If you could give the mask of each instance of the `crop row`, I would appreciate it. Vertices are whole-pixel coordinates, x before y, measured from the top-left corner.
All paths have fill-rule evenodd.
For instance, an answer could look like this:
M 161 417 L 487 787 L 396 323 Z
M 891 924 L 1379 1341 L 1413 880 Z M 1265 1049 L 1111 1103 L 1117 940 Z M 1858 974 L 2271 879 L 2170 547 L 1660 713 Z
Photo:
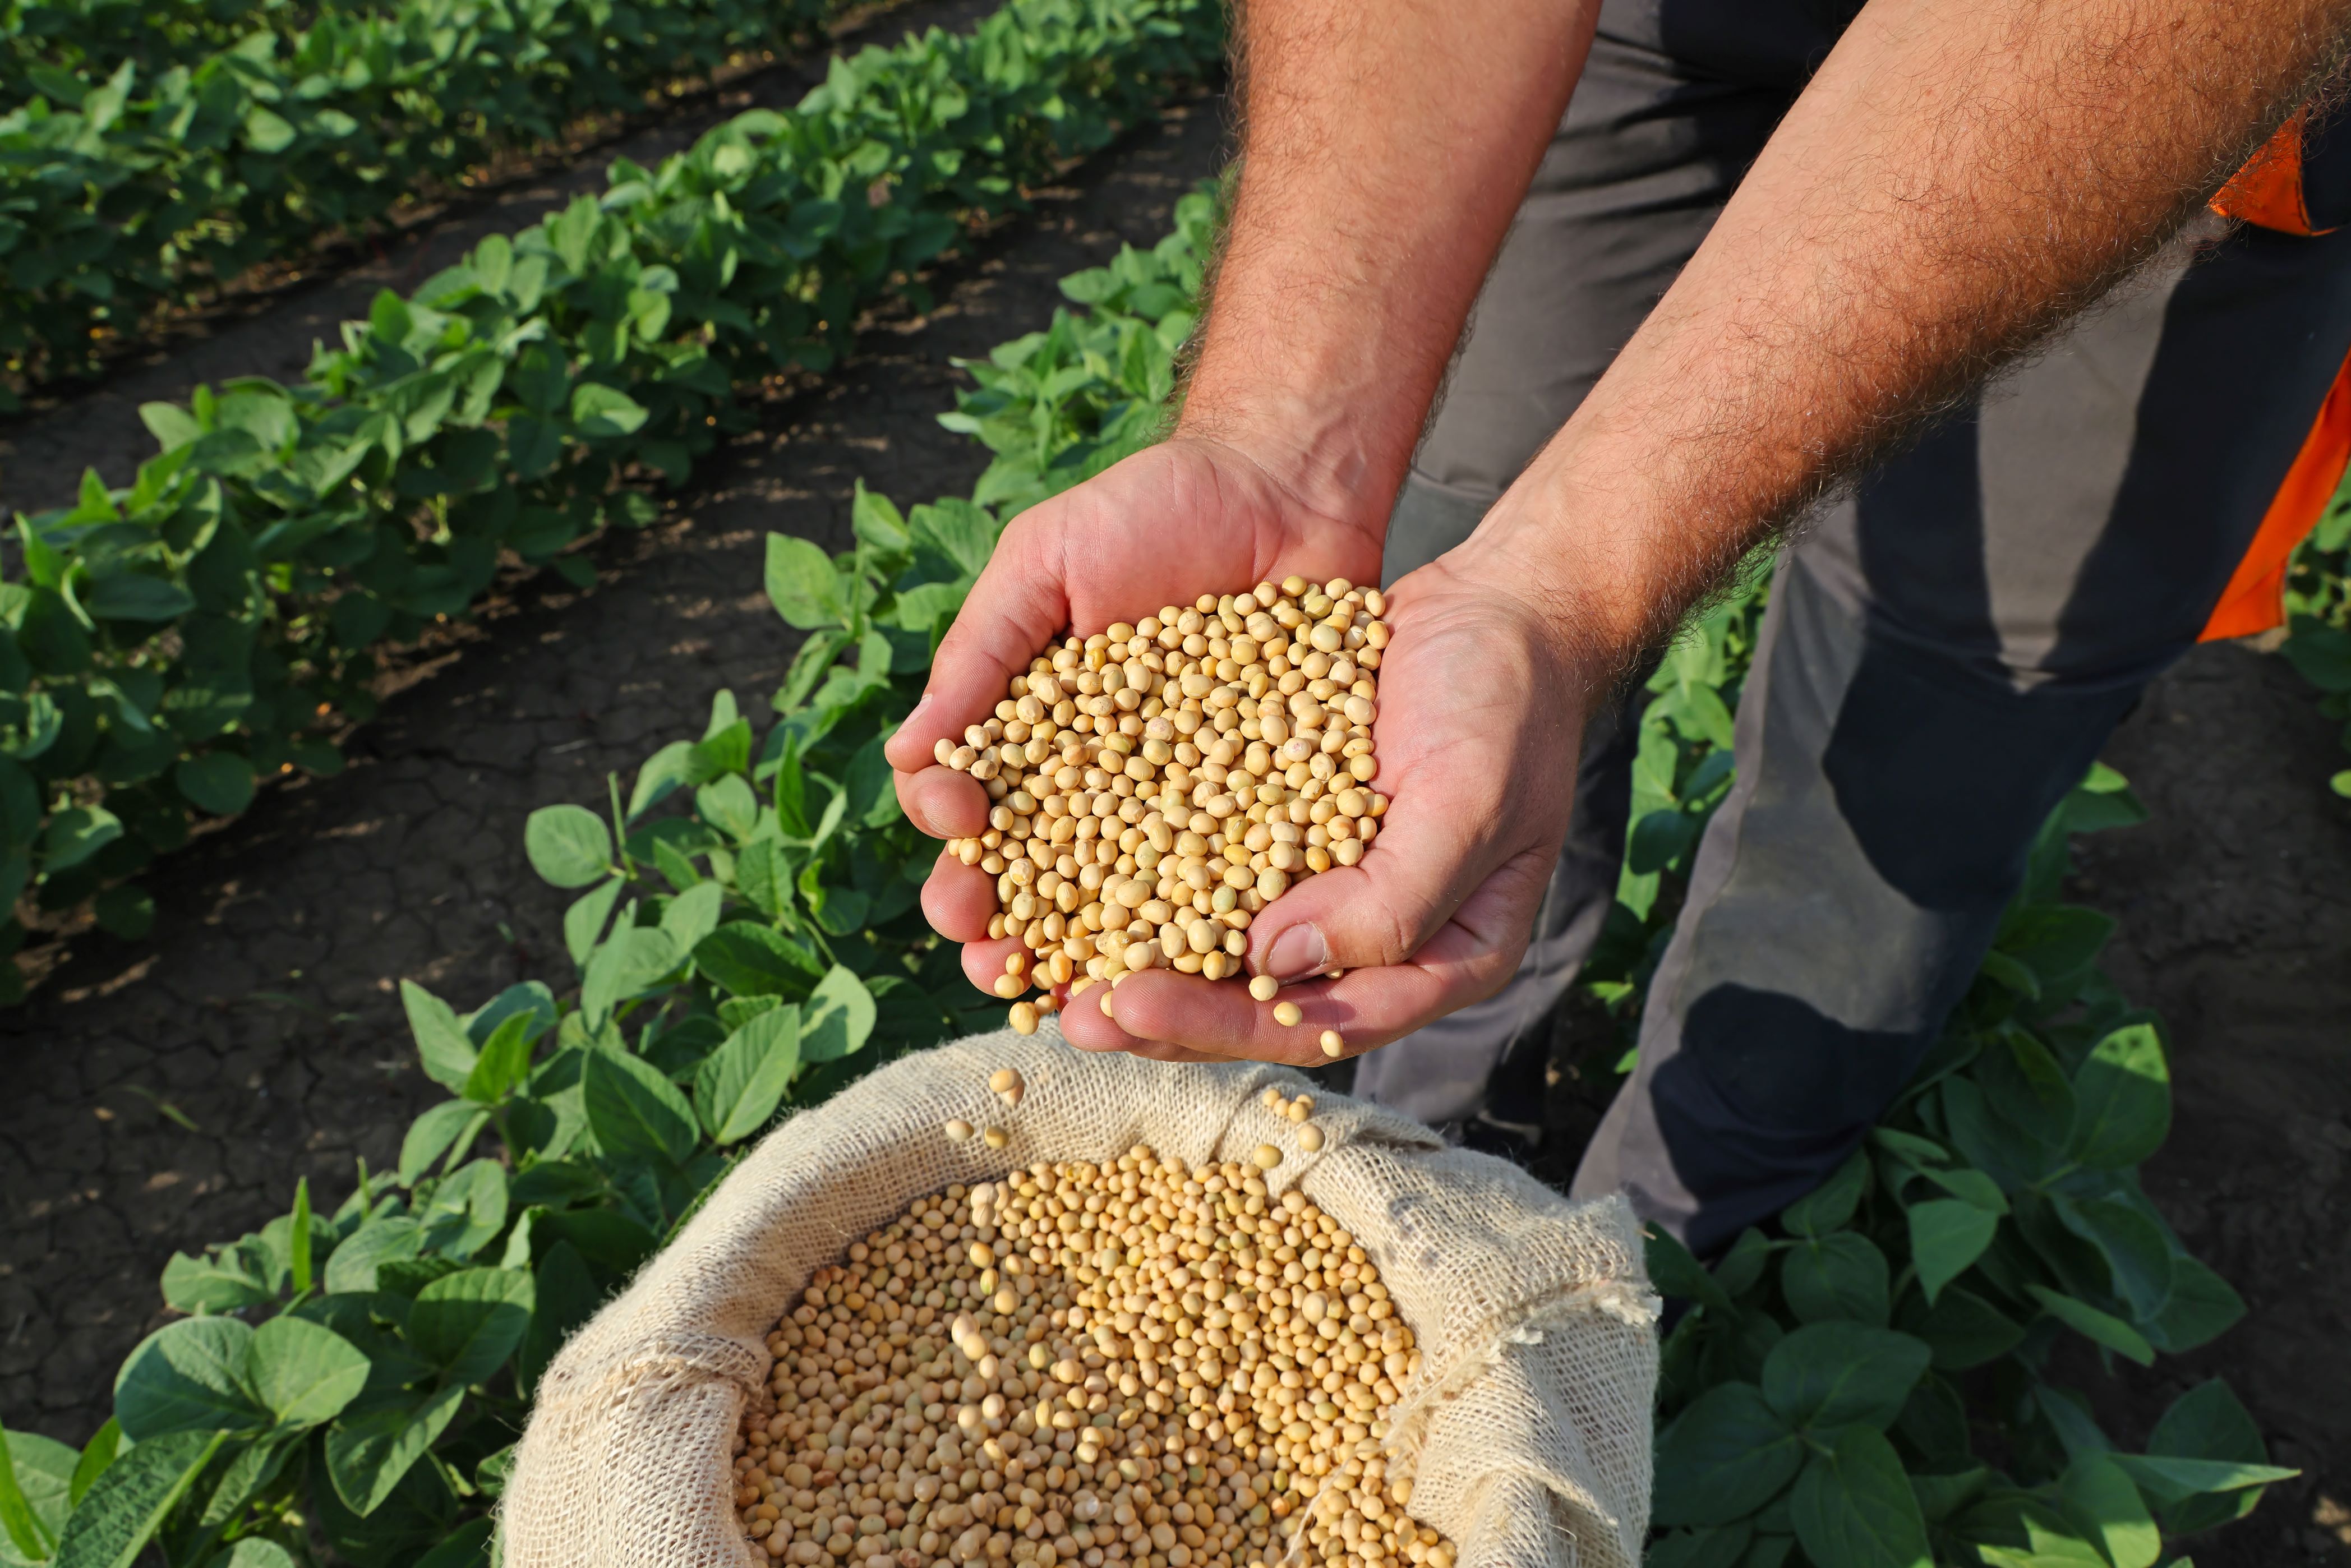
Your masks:
M 985 563 L 1003 517 L 1150 440 L 1167 399 L 1212 235 L 1211 200 L 1187 198 L 1170 240 L 1063 285 L 1092 308 L 998 349 L 950 420 L 998 452 L 977 498 L 900 510 L 861 491 L 849 552 L 770 537 L 766 587 L 781 617 L 808 634 L 761 733 L 726 695 L 596 810 L 556 805 L 532 814 L 525 846 L 540 876 L 578 894 L 564 922 L 577 991 L 525 983 L 464 1014 L 414 985 L 403 990 L 423 1070 L 452 1095 L 410 1128 L 396 1171 L 369 1176 L 329 1216 L 298 1187 L 293 1210 L 253 1235 L 171 1260 L 162 1291 L 189 1317 L 145 1341 L 120 1375 L 115 1419 L 84 1450 L 15 1434 L 16 1502 L 0 1479 L 0 1563 L 125 1563 L 152 1542 L 174 1568 L 288 1568 L 307 1553 L 305 1520 L 357 1568 L 464 1568 L 487 1561 L 494 1504 L 537 1378 L 560 1341 L 687 1217 L 746 1139 L 892 1055 L 995 1020 L 914 904 L 935 850 L 898 813 L 879 748 L 921 689 L 936 638 Z M 2051 819 L 1994 949 L 1948 1032 L 1877 1129 L 1830 1182 L 1706 1270 L 1662 1239 L 1650 1255 L 1658 1285 L 1693 1305 L 1667 1341 L 1653 1563 L 1678 1568 L 2074 1563 L 2152 1568 L 2184 1535 L 2239 1518 L 2276 1479 L 2246 1411 L 2217 1380 L 2190 1388 L 2131 1453 L 2050 1372 L 2064 1338 L 2138 1363 L 2209 1341 L 2242 1314 L 2232 1291 L 2181 1248 L 2136 1177 L 2169 1127 L 2161 1024 L 2127 1005 L 2095 965 L 2111 922 L 2058 900 L 2071 837 L 2142 817 L 2120 778 L 2098 768 Z M 1746 659 L 1753 595 L 1697 626 L 1651 683 L 1639 799 L 1618 946 L 1636 958 L 1729 775 L 1726 716 Z M 1636 960 L 1606 996 L 1635 1009 L 1644 985 Z
M 141 411 L 162 448 L 122 490 L 87 477 L 77 506 L 20 519 L 26 580 L 0 585 L 0 908 L 30 886 L 42 910 L 71 910 L 90 898 L 109 929 L 139 935 L 152 907 L 128 878 L 187 836 L 192 812 L 232 814 L 274 773 L 336 768 L 335 727 L 370 716 L 371 646 L 465 612 L 509 565 L 586 570 L 565 549 L 606 524 L 641 525 L 657 513 L 651 486 L 682 482 L 724 434 L 750 420 L 734 389 L 798 366 L 823 370 L 849 344 L 858 311 L 887 295 L 925 302 L 916 270 L 951 244 L 968 216 L 1018 206 L 1021 185 L 1082 152 L 1218 57 L 1220 26 L 1207 0 L 1014 0 L 968 35 L 931 35 L 843 60 L 798 110 L 740 115 L 654 170 L 617 162 L 601 200 L 585 198 L 513 238 L 493 237 L 405 299 L 386 291 L 293 389 L 249 379 Z
M 541 876 L 579 894 L 563 925 L 581 983 L 562 998 L 532 981 L 464 1014 L 413 984 L 402 991 L 424 1071 L 451 1095 L 410 1127 L 395 1170 L 370 1176 L 332 1212 L 314 1210 L 301 1187 L 288 1214 L 235 1242 L 173 1257 L 162 1278 L 165 1301 L 192 1316 L 146 1341 L 121 1369 L 114 1419 L 81 1451 L 23 1432 L 6 1435 L 14 1468 L 0 1463 L 0 1564 L 117 1564 L 156 1544 L 172 1568 L 286 1568 L 308 1557 L 308 1521 L 336 1555 L 362 1568 L 483 1563 L 494 1503 L 536 1380 L 562 1338 L 678 1226 L 741 1145 L 789 1105 L 810 1103 L 890 1055 L 995 1022 L 1000 1004 L 969 986 L 914 903 L 935 851 L 899 814 L 879 746 L 919 694 L 937 636 L 987 560 L 1001 524 L 987 507 L 956 498 L 906 511 L 861 491 L 854 507 L 856 548 L 834 559 L 802 539 L 770 538 L 766 587 L 780 615 L 808 638 L 768 706 L 778 716 L 763 736 L 726 694 L 597 810 L 564 804 L 532 814 L 524 846 Z M 1110 306 L 1179 299 L 1179 307 L 1108 329 L 1145 397 L 1165 392 L 1209 235 L 1210 203 L 1190 197 L 1178 239 L 1117 267 L 1141 287 L 1095 290 Z
M 159 308 L 184 305 L 262 261 L 296 256 L 329 230 L 361 235 L 422 192 L 452 189 L 497 153 L 551 143 L 584 116 L 642 110 L 649 89 L 708 73 L 741 54 L 809 39 L 835 0 L 395 0 L 362 6 L 223 5 L 225 19 L 187 0 L 16 6 L 0 95 L 0 362 L 18 382 L 37 383 L 86 371 L 110 341 L 145 330 Z
M 66 72 L 103 78 L 126 59 L 135 61 L 143 74 L 152 74 L 174 65 L 190 64 L 265 30 L 284 36 L 306 28 L 316 16 L 316 5 L 291 0 L 6 0 L 0 4 L 0 108 L 11 108 L 43 89 L 37 73 Z

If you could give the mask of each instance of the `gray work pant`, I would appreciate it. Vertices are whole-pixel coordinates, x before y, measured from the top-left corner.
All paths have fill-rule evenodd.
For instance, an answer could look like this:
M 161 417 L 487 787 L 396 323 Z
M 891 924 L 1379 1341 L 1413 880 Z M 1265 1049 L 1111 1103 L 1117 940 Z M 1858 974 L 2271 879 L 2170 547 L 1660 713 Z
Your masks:
M 1700 841 L 1687 901 L 1640 1019 L 1638 1068 L 1605 1117 L 1575 1179 L 1579 1195 L 1617 1190 L 1704 1256 L 1812 1188 L 1850 1152 L 1930 1046 L 1979 966 L 2037 831 L 2151 678 L 2196 641 L 2351 348 L 2351 232 L 2308 239 L 2246 228 L 2157 264 L 2042 354 L 1863 480 L 1783 551 L 1735 730 L 1738 783 Z M 1592 61 L 1493 270 L 1389 528 L 1386 581 L 1456 545 L 1587 392 L 1689 256 L 1825 43 L 1767 58 L 1728 33 L 1708 37 L 1689 8 L 1610 3 Z M 1598 934 L 1617 883 L 1636 716 L 1608 714 L 1587 735 L 1573 825 L 1516 980 L 1503 991 L 1360 1061 L 1357 1092 L 1437 1124 L 1479 1114 L 1498 1063 L 1547 1045 L 1547 1018 Z M 1532 1120 L 1529 1110 L 1495 1105 L 1498 1120 Z

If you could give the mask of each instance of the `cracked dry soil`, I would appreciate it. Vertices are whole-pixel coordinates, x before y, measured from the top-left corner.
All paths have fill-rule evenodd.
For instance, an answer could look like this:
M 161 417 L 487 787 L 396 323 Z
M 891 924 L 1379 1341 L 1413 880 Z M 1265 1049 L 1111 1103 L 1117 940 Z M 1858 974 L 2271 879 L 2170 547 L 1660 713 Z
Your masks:
M 0 1016 L 0 1406 L 8 1425 L 80 1443 L 108 1415 L 114 1368 L 162 1319 L 156 1280 L 171 1252 L 235 1237 L 285 1211 L 299 1176 L 329 1205 L 353 1187 L 356 1159 L 390 1166 L 407 1123 L 444 1093 L 418 1070 L 396 989 L 408 977 L 467 1008 L 517 980 L 576 983 L 559 933 L 568 895 L 533 875 L 521 848 L 528 811 L 554 801 L 602 802 L 608 771 L 626 779 L 662 743 L 697 736 L 717 689 L 760 711 L 799 644 L 762 590 L 764 535 L 781 530 L 846 549 L 855 481 L 906 504 L 969 492 L 989 455 L 935 423 L 967 380 L 949 363 L 1042 326 L 1062 299 L 1059 278 L 1165 236 L 1176 200 L 1222 165 L 1220 101 L 1195 96 L 1036 196 L 1036 212 L 999 228 L 936 279 L 940 306 L 926 319 L 878 324 L 852 360 L 817 387 L 780 401 L 660 526 L 601 541 L 600 586 L 582 595 L 547 573 L 439 653 L 352 738 L 342 775 L 266 791 L 249 814 L 164 859 L 148 877 L 159 909 L 152 936 L 131 944 L 89 933 L 26 1006 Z
M 282 1211 L 299 1176 L 330 1204 L 350 1189 L 355 1157 L 386 1166 L 410 1118 L 441 1094 L 418 1071 L 394 989 L 407 977 L 465 1006 L 521 977 L 571 983 L 558 931 L 566 895 L 538 882 L 521 854 L 522 820 L 539 804 L 601 800 L 607 771 L 627 773 L 661 742 L 696 731 L 714 690 L 756 703 L 778 680 L 796 643 L 760 593 L 761 535 L 779 528 L 841 547 L 856 479 L 905 502 L 968 490 L 986 455 L 935 424 L 959 379 L 949 364 L 1047 320 L 1061 275 L 1164 234 L 1173 200 L 1219 164 L 1217 106 L 1197 100 L 1095 160 L 955 269 L 931 318 L 878 327 L 838 375 L 768 410 L 764 425 L 653 531 L 604 541 L 594 592 L 529 586 L 429 663 L 356 738 L 343 776 L 269 792 L 252 812 L 157 868 L 158 934 L 134 945 L 89 935 L 29 1006 L 0 1016 L 9 1088 L 0 1111 L 0 1407 L 9 1423 L 78 1443 L 104 1418 L 113 1368 L 162 1317 L 155 1278 L 172 1250 L 233 1237 Z M 2147 1371 L 2078 1367 L 2112 1429 L 2135 1441 L 2172 1397 L 2204 1376 L 2225 1375 L 2302 1479 L 2276 1489 L 2252 1520 L 2189 1545 L 2203 1568 L 2351 1563 L 2351 813 L 2323 785 L 2340 762 L 2332 725 L 2283 662 L 2221 645 L 2199 650 L 2157 685 L 2107 749 L 2155 814 L 2145 826 L 2085 841 L 2074 895 L 2122 919 L 2107 962 L 2129 992 L 2161 1009 L 2172 1032 L 2176 1124 L 2144 1179 L 2182 1235 L 2245 1294 L 2251 1316 L 2212 1346 Z M 1604 1101 L 1563 1019 L 1552 1135 L 1537 1171 L 1563 1181 Z M 319 305 L 235 328 L 252 351 L 304 352 Z M 118 429 L 146 386 L 115 399 Z

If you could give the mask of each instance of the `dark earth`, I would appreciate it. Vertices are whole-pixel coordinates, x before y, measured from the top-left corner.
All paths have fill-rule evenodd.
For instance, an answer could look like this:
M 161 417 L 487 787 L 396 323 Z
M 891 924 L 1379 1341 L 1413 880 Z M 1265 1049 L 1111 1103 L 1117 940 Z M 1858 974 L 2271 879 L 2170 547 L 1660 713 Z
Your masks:
M 467 630 L 409 660 L 340 777 L 282 788 L 152 872 L 156 935 L 134 944 L 82 934 L 26 1005 L 1 1015 L 0 1407 L 7 1425 L 79 1443 L 106 1417 L 114 1367 L 162 1317 L 155 1280 L 172 1251 L 235 1236 L 284 1211 L 299 1176 L 329 1206 L 353 1186 L 356 1159 L 390 1166 L 408 1120 L 442 1094 L 418 1070 L 395 989 L 413 978 L 463 1008 L 522 977 L 573 985 L 559 931 L 567 894 L 538 881 L 522 855 L 522 821 L 538 805 L 591 802 L 666 740 L 697 735 L 716 690 L 756 705 L 779 679 L 796 643 L 761 592 L 762 536 L 781 529 L 842 548 L 857 480 L 904 503 L 968 491 L 987 454 L 935 423 L 966 378 L 951 364 L 1049 320 L 1061 277 L 1165 233 L 1174 200 L 1220 164 L 1220 106 L 1204 97 L 1124 139 L 942 269 L 934 313 L 872 322 L 855 358 L 821 383 L 767 405 L 762 424 L 653 529 L 601 542 L 597 588 L 527 583 Z M 2110 1428 L 2134 1437 L 2185 1387 L 2224 1375 L 2264 1426 L 2276 1461 L 2304 1469 L 2246 1521 L 2189 1545 L 2203 1568 L 2351 1563 L 2351 808 L 2324 783 L 2344 760 L 2310 690 L 2277 658 L 2226 644 L 2199 650 L 2157 685 L 2106 751 L 2154 813 L 2149 823 L 2083 841 L 2074 894 L 2122 920 L 2107 967 L 2169 1022 L 2178 1109 L 2170 1143 L 2144 1170 L 2147 1188 L 2186 1239 L 2244 1293 L 2251 1316 L 2212 1346 L 2094 1388 Z M 312 340 L 381 287 L 417 279 L 491 227 L 508 228 L 601 180 L 603 154 L 484 201 L 382 259 L 274 301 L 57 411 L 0 430 L 10 506 L 55 505 L 88 463 L 120 484 L 151 444 L 135 423 L 136 403 L 232 373 L 298 374 Z M 1552 1124 L 1537 1168 L 1563 1178 L 1604 1101 L 1607 1061 L 1572 1010 L 1556 1030 Z M 708 120 L 704 105 L 612 149 L 657 156 Z M 809 78 L 787 68 L 734 95 L 788 101 Z M 872 30 L 961 18 L 971 5 L 908 6 Z

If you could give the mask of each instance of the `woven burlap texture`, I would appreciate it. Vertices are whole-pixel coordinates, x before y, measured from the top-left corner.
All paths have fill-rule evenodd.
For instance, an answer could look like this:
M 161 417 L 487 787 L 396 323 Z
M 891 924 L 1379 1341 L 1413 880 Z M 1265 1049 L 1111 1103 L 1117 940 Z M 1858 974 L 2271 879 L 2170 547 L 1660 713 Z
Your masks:
M 1394 1466 L 1415 1478 L 1413 1513 L 1458 1542 L 1462 1568 L 1637 1568 L 1649 1506 L 1656 1302 L 1646 1279 L 1636 1223 L 1622 1198 L 1573 1204 L 1504 1161 L 1445 1146 L 1422 1125 L 1361 1103 L 1316 1091 L 1325 1148 L 1310 1156 L 1259 1097 L 1270 1082 L 1292 1092 L 1311 1087 L 1292 1071 L 1250 1063 L 1177 1066 L 1067 1048 L 1050 1027 L 1034 1037 L 987 1034 L 908 1056 L 778 1127 L 731 1173 L 682 1233 L 567 1344 L 543 1377 L 500 1510 L 506 1568 L 768 1568 L 744 1539 L 731 1500 L 732 1437 L 747 1402 L 767 1403 L 765 1336 L 814 1273 L 919 1196 L 1044 1161 L 1113 1159 L 1140 1143 L 1190 1163 L 1245 1158 L 1264 1142 L 1288 1153 L 1268 1181 L 1275 1194 L 1294 1185 L 1352 1231 L 1377 1267 L 1425 1355 L 1387 1440 Z M 1008 1111 L 986 1088 L 990 1071 L 1008 1064 L 1024 1074 L 1027 1095 Z M 1009 1133 L 1004 1150 L 943 1135 L 954 1117 Z

